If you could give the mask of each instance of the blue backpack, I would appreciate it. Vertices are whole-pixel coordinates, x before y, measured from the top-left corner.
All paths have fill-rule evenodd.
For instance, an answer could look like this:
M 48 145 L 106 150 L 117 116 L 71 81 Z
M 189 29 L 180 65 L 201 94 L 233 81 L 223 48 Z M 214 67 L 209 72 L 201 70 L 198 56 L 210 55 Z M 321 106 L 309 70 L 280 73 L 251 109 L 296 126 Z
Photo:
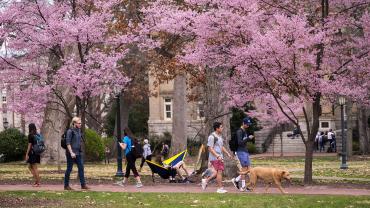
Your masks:
M 35 144 L 32 146 L 32 150 L 35 154 L 39 155 L 44 152 L 46 148 L 44 142 L 43 136 L 41 134 L 38 134 L 34 135 Z

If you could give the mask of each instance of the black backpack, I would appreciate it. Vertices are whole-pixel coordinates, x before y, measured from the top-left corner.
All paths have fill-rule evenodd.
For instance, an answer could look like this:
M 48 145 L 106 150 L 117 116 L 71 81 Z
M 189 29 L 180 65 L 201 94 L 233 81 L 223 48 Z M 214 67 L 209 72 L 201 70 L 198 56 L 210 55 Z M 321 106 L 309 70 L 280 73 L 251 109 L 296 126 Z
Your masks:
M 231 139 L 229 141 L 229 147 L 232 152 L 236 152 L 238 147 L 238 144 L 236 132 L 233 132 L 231 136 Z
M 32 151 L 36 154 L 39 155 L 44 152 L 46 148 L 44 142 L 43 136 L 40 134 L 35 134 L 34 137 L 35 143 L 32 147 Z
M 62 136 L 61 137 L 61 146 L 63 149 L 67 149 L 66 139 L 67 133 L 69 129 L 66 129 Z M 72 132 L 72 138 L 73 136 L 73 130 Z
M 133 139 L 131 140 L 132 142 L 131 151 L 133 155 L 135 158 L 139 158 L 143 157 L 143 149 L 141 145 L 140 144 L 137 139 Z

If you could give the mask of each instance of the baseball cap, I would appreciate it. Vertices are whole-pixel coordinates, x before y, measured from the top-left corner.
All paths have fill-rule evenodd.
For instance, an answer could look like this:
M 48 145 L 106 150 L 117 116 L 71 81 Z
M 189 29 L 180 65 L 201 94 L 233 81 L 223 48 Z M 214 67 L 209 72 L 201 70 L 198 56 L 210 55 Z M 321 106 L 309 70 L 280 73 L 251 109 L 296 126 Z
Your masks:
M 243 124 L 250 125 L 252 124 L 252 122 L 251 118 L 247 117 L 246 116 L 243 120 Z

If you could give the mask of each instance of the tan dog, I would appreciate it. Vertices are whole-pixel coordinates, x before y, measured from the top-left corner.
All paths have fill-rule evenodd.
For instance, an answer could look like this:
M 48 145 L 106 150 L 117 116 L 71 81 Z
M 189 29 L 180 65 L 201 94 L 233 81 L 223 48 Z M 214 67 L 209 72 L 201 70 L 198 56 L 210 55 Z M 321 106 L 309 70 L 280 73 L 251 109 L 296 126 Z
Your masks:
M 250 187 L 252 191 L 255 188 L 256 184 L 258 178 L 261 178 L 266 184 L 265 191 L 267 192 L 268 189 L 273 182 L 274 182 L 279 189 L 282 193 L 288 193 L 283 190 L 283 189 L 281 185 L 281 180 L 284 179 L 288 180 L 290 182 L 291 177 L 288 171 L 275 168 L 263 167 L 254 167 L 256 168 L 251 168 L 247 171 L 239 172 L 239 174 L 246 174 L 250 173 L 250 181 L 247 185 L 247 187 Z

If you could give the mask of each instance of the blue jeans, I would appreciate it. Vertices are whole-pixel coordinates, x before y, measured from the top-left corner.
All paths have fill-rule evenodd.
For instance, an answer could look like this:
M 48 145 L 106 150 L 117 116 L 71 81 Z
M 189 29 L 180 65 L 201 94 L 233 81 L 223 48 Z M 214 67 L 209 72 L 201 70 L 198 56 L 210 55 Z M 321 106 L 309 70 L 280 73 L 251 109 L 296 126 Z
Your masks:
M 77 165 L 78 169 L 78 175 L 80 180 L 81 186 L 85 186 L 84 169 L 83 160 L 81 155 L 76 155 L 76 158 L 72 158 L 70 154 L 67 153 L 66 155 L 67 161 L 67 168 L 65 174 L 64 181 L 64 185 L 65 187 L 69 186 L 69 182 L 71 171 L 72 173 L 72 171 L 74 161 Z

